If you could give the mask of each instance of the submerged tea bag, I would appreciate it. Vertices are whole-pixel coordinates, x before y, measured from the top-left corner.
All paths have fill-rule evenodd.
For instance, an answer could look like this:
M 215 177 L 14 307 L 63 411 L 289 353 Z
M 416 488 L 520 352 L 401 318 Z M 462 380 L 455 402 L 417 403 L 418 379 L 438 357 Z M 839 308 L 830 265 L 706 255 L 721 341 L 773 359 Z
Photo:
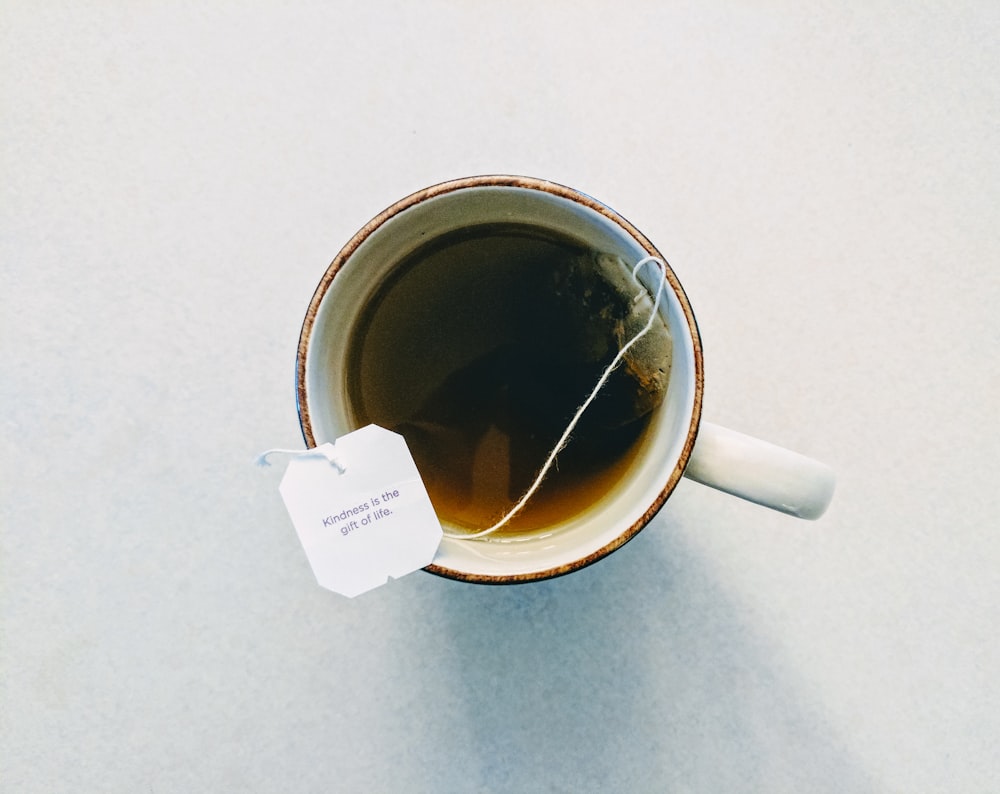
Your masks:
M 545 354 L 562 358 L 568 371 L 578 369 L 582 380 L 594 384 L 593 372 L 602 370 L 626 344 L 644 328 L 654 310 L 652 298 L 647 291 L 639 288 L 629 266 L 618 256 L 590 251 L 565 261 L 543 274 L 540 290 L 551 290 L 560 309 L 540 319 L 546 327 Z M 579 426 L 612 430 L 643 418 L 658 406 L 665 397 L 671 362 L 671 337 L 665 322 L 658 315 L 649 330 L 627 351 L 620 366 L 611 376 Z M 582 394 L 588 393 L 588 383 L 584 381 Z M 577 373 L 566 372 L 571 378 Z

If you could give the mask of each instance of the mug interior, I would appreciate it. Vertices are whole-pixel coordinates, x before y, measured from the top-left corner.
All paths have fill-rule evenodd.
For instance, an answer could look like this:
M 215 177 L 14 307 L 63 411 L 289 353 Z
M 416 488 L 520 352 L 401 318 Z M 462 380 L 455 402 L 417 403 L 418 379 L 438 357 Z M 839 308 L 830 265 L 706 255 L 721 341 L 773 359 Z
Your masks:
M 614 212 L 588 196 L 550 182 L 518 177 L 475 177 L 435 186 L 398 202 L 367 224 L 348 244 L 329 267 L 309 306 L 299 343 L 297 378 L 300 424 L 309 447 L 332 441 L 358 427 L 348 400 L 352 330 L 395 267 L 428 240 L 468 226 L 502 222 L 542 226 L 634 263 L 650 254 L 663 259 L 645 237 Z M 668 266 L 668 283 L 659 307 L 673 338 L 673 361 L 666 397 L 654 414 L 625 477 L 603 498 L 562 522 L 532 533 L 492 536 L 472 541 L 444 539 L 429 571 L 455 579 L 487 583 L 529 581 L 567 573 L 599 559 L 629 540 L 649 521 L 676 485 L 692 448 L 700 416 L 702 375 L 700 345 L 694 318 L 680 284 Z M 652 263 L 640 271 L 639 278 L 652 293 L 659 282 L 659 271 Z

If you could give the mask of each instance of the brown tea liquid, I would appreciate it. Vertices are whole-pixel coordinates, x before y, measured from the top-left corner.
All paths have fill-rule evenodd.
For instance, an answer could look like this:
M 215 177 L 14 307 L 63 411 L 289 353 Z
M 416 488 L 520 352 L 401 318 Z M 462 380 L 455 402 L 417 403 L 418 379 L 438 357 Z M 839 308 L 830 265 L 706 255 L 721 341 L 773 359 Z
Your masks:
M 440 520 L 475 531 L 492 525 L 525 493 L 580 404 L 585 400 L 619 347 L 606 330 L 612 312 L 600 308 L 616 299 L 595 294 L 595 285 L 578 281 L 573 270 L 594 253 L 573 240 L 530 226 L 509 224 L 474 227 L 435 240 L 407 258 L 380 289 L 350 339 L 349 399 L 357 427 L 372 422 L 404 435 Z M 649 417 L 637 415 L 629 382 L 616 371 L 580 423 L 537 494 L 500 534 L 524 533 L 571 517 L 602 498 L 627 472 Z M 594 316 L 581 318 L 581 301 L 594 303 Z

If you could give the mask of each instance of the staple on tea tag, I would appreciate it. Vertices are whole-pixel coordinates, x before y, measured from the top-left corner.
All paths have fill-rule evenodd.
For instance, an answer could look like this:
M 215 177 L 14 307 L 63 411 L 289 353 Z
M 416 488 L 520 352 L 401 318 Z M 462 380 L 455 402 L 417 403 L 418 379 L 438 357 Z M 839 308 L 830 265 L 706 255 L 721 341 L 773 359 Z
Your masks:
M 665 262 L 654 256 L 646 256 L 636 263 L 631 271 L 632 280 L 642 288 L 633 299 L 634 304 L 649 295 L 637 276 L 639 270 L 648 264 L 655 264 L 659 277 L 648 320 L 621 348 L 605 369 L 590 393 L 579 407 L 546 459 L 531 485 L 507 513 L 491 526 L 479 531 L 467 533 L 443 532 L 444 537 L 457 540 L 474 540 L 493 534 L 508 524 L 526 505 L 538 490 L 555 463 L 558 455 L 568 443 L 582 416 L 597 397 L 614 371 L 624 360 L 629 351 L 644 337 L 649 333 L 659 315 L 659 307 L 667 279 Z
M 293 455 L 278 488 L 320 586 L 353 597 L 432 563 L 443 533 L 419 473 L 402 436 L 375 425 L 370 425 L 310 450 L 269 450 L 257 458 L 258 465 L 269 465 L 267 458 L 273 454 Z

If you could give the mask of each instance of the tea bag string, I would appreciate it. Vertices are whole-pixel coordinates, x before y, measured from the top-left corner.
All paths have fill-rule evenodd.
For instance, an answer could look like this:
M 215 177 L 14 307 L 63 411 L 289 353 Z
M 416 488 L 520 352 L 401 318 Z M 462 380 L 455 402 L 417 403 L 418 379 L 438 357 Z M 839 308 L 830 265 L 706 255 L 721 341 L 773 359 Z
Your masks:
M 313 448 L 302 450 L 276 448 L 265 451 L 256 457 L 255 461 L 256 466 L 267 467 L 271 465 L 268 459 L 268 457 L 274 454 L 286 455 L 299 458 L 308 457 L 320 457 L 324 458 L 341 474 L 346 473 L 346 468 L 336 456 L 335 452 L 325 450 L 318 448 Z
M 650 316 L 645 326 L 622 347 L 604 371 L 597 383 L 587 398 L 579 407 L 561 436 L 548 456 L 533 482 L 517 503 L 498 521 L 486 529 L 472 533 L 457 533 L 444 531 L 445 538 L 462 540 L 473 540 L 485 537 L 501 529 L 517 515 L 537 492 L 559 454 L 568 443 L 571 435 L 586 410 L 596 398 L 615 369 L 620 365 L 628 351 L 650 331 L 658 315 L 659 306 L 666 284 L 666 266 L 662 260 L 654 256 L 646 256 L 632 268 L 632 279 L 642 286 L 637 277 L 638 270 L 649 263 L 655 263 L 660 275 Z M 637 301 L 648 294 L 643 287 L 633 300 Z

